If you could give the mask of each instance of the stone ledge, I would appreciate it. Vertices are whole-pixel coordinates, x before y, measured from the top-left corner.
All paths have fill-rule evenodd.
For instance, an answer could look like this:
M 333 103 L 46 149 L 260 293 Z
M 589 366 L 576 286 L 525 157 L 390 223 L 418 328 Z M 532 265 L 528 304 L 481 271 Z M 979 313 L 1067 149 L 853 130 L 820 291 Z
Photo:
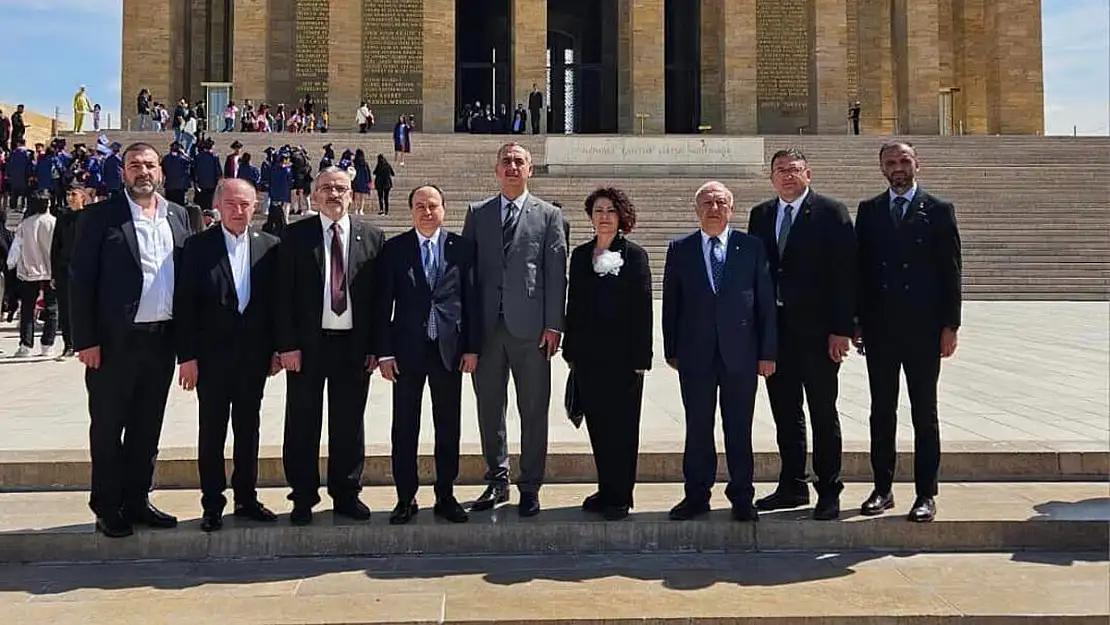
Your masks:
M 94 531 L 85 503 L 88 494 L 79 492 L 0 495 L 4 516 L 0 521 L 0 562 L 78 562 L 124 560 L 197 560 L 235 558 L 371 556 L 418 554 L 433 555 L 682 552 L 753 552 L 795 550 L 834 550 L 970 552 L 1029 550 L 1052 551 L 1103 551 L 1110 540 L 1110 503 L 1103 483 L 1078 484 L 944 484 L 940 491 L 938 520 L 930 524 L 911 524 L 903 518 L 913 498 L 913 486 L 896 485 L 897 507 L 882 517 L 858 517 L 856 506 L 871 491 L 866 485 L 849 485 L 841 499 L 843 507 L 841 522 L 812 521 L 810 508 L 762 514 L 759 524 L 731 522 L 721 487 L 715 490 L 716 511 L 698 521 L 676 522 L 666 519 L 666 511 L 683 496 L 681 485 L 646 484 L 636 487 L 637 508 L 629 520 L 607 523 L 580 510 L 580 501 L 595 488 L 591 485 L 551 485 L 541 492 L 545 509 L 537 518 L 521 519 L 512 505 L 474 515 L 469 524 L 454 525 L 434 518 L 430 510 L 431 496 L 425 488 L 422 511 L 410 526 L 388 526 L 388 513 L 396 500 L 392 487 L 366 488 L 362 497 L 375 512 L 370 523 L 357 523 L 333 517 L 322 504 L 311 527 L 292 527 L 288 522 L 284 488 L 260 491 L 260 498 L 283 517 L 275 525 L 240 522 L 227 515 L 222 531 L 210 534 L 199 532 L 199 492 L 158 491 L 154 503 L 184 520 L 177 530 L 140 530 L 128 539 L 108 539 Z M 481 493 L 481 487 L 459 487 L 457 495 L 463 502 Z M 756 493 L 765 494 L 772 486 L 760 483 Z
M 1051 444 L 1021 443 L 954 443 L 946 445 L 942 456 L 941 479 L 948 482 L 971 481 L 1078 481 L 1110 478 L 1110 451 L 1095 444 L 1078 442 L 1073 445 L 1060 445 L 1056 450 Z M 0 451 L 0 491 L 70 490 L 89 488 L 90 463 L 87 450 Z M 594 461 L 588 444 L 555 443 L 548 452 L 548 483 L 581 483 L 596 479 Z M 199 488 L 195 447 L 161 449 L 154 480 L 159 488 Z M 682 478 L 682 453 L 648 445 L 641 448 L 637 478 L 642 482 L 680 482 Z M 869 483 L 872 478 L 869 455 L 864 444 L 845 442 L 842 476 L 846 481 Z M 369 448 L 363 477 L 366 485 L 392 485 L 392 472 L 389 446 L 380 445 Z M 279 446 L 265 446 L 260 449 L 259 468 L 259 486 L 280 487 L 286 485 Z M 480 449 L 475 445 L 463 445 L 458 484 L 482 484 L 486 468 Z M 755 474 L 757 482 L 777 480 L 779 463 L 777 451 L 762 450 L 755 453 Z M 418 458 L 421 483 L 431 484 L 434 476 L 434 459 L 428 448 Z M 913 453 L 901 452 L 898 460 L 903 469 L 897 477 L 899 481 L 912 482 Z M 726 458 L 722 452 L 718 458 L 718 478 L 727 478 Z M 228 475 L 231 471 L 231 448 L 226 451 Z M 518 456 L 513 454 L 511 464 L 516 468 Z M 321 458 L 321 468 L 326 464 L 326 456 Z

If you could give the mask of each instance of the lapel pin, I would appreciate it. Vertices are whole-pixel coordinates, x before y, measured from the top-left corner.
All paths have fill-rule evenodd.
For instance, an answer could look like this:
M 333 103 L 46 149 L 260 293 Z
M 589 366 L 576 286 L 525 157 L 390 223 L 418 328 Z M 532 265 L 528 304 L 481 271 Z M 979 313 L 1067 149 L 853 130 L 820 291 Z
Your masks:
M 259 237 L 259 234 L 256 232 L 252 233 L 252 235 L 255 238 Z
M 362 236 L 356 235 L 355 240 L 357 241 L 361 241 Z

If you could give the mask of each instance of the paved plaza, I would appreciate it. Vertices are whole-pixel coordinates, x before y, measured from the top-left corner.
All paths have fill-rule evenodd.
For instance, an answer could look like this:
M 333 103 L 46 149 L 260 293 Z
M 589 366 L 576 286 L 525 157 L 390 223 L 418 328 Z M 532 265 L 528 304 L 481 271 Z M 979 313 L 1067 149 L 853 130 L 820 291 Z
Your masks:
M 940 416 L 943 440 L 976 449 L 1002 442 L 1028 447 L 1064 450 L 1072 445 L 1110 449 L 1110 304 L 1103 302 L 966 302 L 957 356 L 943 365 L 940 389 Z M 88 418 L 81 363 L 2 358 L 0 364 L 0 451 L 29 450 L 86 450 Z M 683 415 L 677 375 L 664 364 L 658 319 L 660 311 L 656 301 L 655 365 L 647 377 L 641 430 L 643 451 L 682 451 Z M 868 394 L 864 359 L 854 352 L 841 373 L 840 409 L 846 450 L 866 450 L 868 441 Z M 171 393 L 162 438 L 162 451 L 185 452 L 196 445 L 197 399 L 175 385 Z M 575 429 L 566 419 L 561 405 L 567 368 L 559 356 L 554 363 L 550 434 L 552 451 L 588 450 L 587 433 Z M 390 384 L 375 374 L 366 413 L 367 446 L 376 454 L 388 451 L 390 428 Z M 262 412 L 261 445 L 280 446 L 282 439 L 285 386 L 283 373 L 268 383 Z M 754 437 L 757 451 L 775 450 L 775 430 L 762 384 L 757 402 Z M 479 441 L 474 394 L 468 380 L 464 384 L 462 440 L 464 453 L 476 453 Z M 908 400 L 903 386 L 898 436 L 901 449 L 913 449 Z M 14 353 L 19 336 L 13 323 L 0 326 L 0 348 L 7 354 Z M 430 401 L 425 394 L 421 452 L 432 451 Z M 510 440 L 515 451 L 519 435 L 519 418 L 514 407 L 509 408 Z

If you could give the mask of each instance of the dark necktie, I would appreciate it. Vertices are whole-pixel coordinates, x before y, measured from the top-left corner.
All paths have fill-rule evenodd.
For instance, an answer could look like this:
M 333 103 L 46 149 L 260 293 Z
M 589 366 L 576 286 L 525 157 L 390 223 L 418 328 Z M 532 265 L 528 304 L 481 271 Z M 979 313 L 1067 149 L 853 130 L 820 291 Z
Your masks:
M 710 239 L 711 248 L 710 251 L 710 264 L 713 281 L 713 289 L 718 294 L 722 283 L 724 265 L 724 261 L 721 257 L 721 241 L 717 236 Z
M 331 309 L 337 316 L 343 314 L 347 309 L 347 288 L 345 275 L 343 247 L 341 237 L 343 232 L 338 222 L 331 225 L 332 234 L 330 260 L 330 289 Z
M 788 235 L 792 225 L 792 214 L 794 209 L 793 205 L 787 205 L 784 209 L 784 216 L 777 234 L 777 244 L 780 259 L 784 252 L 787 242 Z
M 891 207 L 891 218 L 893 223 L 896 228 L 900 226 L 905 214 L 905 208 L 908 200 L 900 195 L 893 200 Z
M 430 290 L 434 290 L 439 275 L 435 249 L 431 240 L 426 240 L 424 244 L 423 261 L 426 278 Z M 433 300 L 429 313 L 427 335 L 430 340 L 436 340 L 438 337 L 435 315 L 435 306 Z
M 502 226 L 503 255 L 507 257 L 512 245 L 519 217 L 517 208 L 515 203 L 510 202 L 506 208 L 506 216 Z

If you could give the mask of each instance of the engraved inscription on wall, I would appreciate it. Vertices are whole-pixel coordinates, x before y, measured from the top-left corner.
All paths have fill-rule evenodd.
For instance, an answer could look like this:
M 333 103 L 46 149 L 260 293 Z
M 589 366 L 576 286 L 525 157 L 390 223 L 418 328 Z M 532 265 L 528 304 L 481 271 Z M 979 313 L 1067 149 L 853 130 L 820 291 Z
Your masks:
M 847 53 L 846 57 L 847 69 L 847 79 L 848 97 L 853 102 L 859 99 L 859 65 L 858 0 L 847 0 L 846 4 L 847 16 Z
M 330 18 L 329 13 L 329 0 L 298 0 L 296 4 L 294 72 L 295 86 L 298 100 L 306 93 L 311 93 L 318 110 L 326 106 L 328 85 L 329 43 Z
M 363 56 L 362 95 L 370 107 L 410 107 L 422 104 L 423 44 L 423 0 L 363 0 L 362 49 Z M 453 59 L 442 59 L 446 64 Z
M 807 0 L 757 0 L 757 96 L 760 132 L 776 133 L 783 132 L 792 133 L 808 123 L 809 81 L 809 40 Z

